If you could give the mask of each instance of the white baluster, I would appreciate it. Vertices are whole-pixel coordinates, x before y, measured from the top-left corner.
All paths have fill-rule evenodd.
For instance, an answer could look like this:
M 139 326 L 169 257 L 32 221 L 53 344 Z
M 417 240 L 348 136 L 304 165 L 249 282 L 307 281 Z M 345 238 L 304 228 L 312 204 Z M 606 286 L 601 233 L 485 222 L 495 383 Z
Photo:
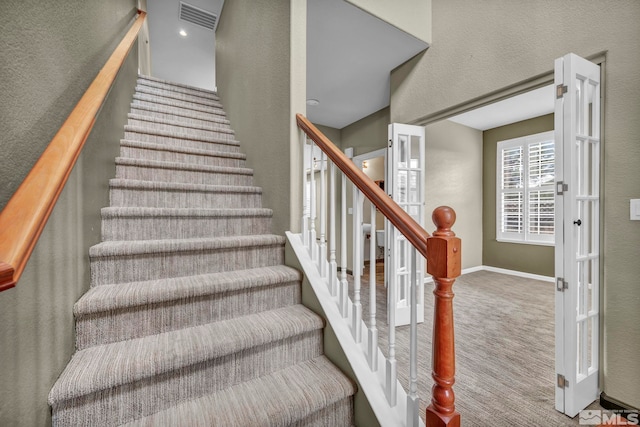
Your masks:
M 343 318 L 348 317 L 348 292 L 347 269 L 347 236 L 346 227 L 347 219 L 346 211 L 347 213 L 346 198 L 346 177 L 343 172 L 341 175 L 342 186 L 341 191 L 341 269 L 340 292 L 340 303 L 339 307 Z
M 389 329 L 388 344 L 388 356 L 386 362 L 386 393 L 388 402 L 393 408 L 397 402 L 397 375 L 395 353 L 395 328 L 396 274 L 396 265 L 390 265 L 391 270 L 387 276 L 389 279 L 387 297 L 387 304 Z M 390 226 L 388 230 L 391 236 L 387 240 L 392 245 L 396 245 L 396 227 Z
M 353 231 L 353 266 L 352 264 L 354 283 L 354 296 L 352 314 L 352 332 L 355 342 L 360 343 L 362 339 L 362 330 L 361 323 L 362 315 L 361 298 L 360 294 L 361 290 L 361 263 L 363 239 L 362 202 L 362 194 L 358 188 L 353 186 L 353 223 L 352 227 Z
M 411 273 L 410 298 L 410 338 L 409 342 L 410 350 L 410 366 L 409 387 L 407 395 L 407 426 L 412 426 L 417 427 L 419 422 L 419 399 L 417 393 L 417 303 L 418 305 L 417 296 L 417 279 L 416 248 L 411 245 Z
M 330 166 L 329 177 L 330 181 L 329 188 L 330 193 L 329 197 L 330 201 L 329 220 L 329 250 L 330 254 L 329 259 L 329 276 L 330 292 L 334 298 L 337 294 L 337 273 L 336 250 L 336 224 L 335 219 L 337 202 L 335 193 L 336 167 L 334 163 L 330 161 Z
M 377 371 L 378 365 L 378 332 L 376 324 L 376 238 L 376 210 L 375 205 L 371 202 L 370 216 L 371 220 L 370 249 L 370 263 L 369 286 L 369 299 L 370 325 L 368 331 L 368 359 L 370 367 L 372 371 Z
M 308 210 L 309 210 L 308 201 L 309 196 L 308 193 L 308 179 L 307 168 L 308 164 L 305 160 L 307 149 L 307 136 L 304 131 L 300 130 L 300 137 L 302 144 L 302 167 L 303 201 L 301 231 L 303 245 L 308 246 L 308 223 L 309 219 Z
M 320 240 L 319 245 L 318 266 L 321 277 L 327 277 L 327 259 L 326 236 L 326 214 L 327 200 L 326 187 L 325 174 L 326 160 L 325 153 L 321 151 L 320 162 Z
M 313 261 L 317 260 L 316 226 L 315 222 L 316 216 L 316 199 L 315 176 L 315 163 L 316 163 L 314 155 L 315 149 L 315 144 L 313 140 L 310 140 L 310 210 L 309 215 L 310 215 L 309 238 L 309 253 Z

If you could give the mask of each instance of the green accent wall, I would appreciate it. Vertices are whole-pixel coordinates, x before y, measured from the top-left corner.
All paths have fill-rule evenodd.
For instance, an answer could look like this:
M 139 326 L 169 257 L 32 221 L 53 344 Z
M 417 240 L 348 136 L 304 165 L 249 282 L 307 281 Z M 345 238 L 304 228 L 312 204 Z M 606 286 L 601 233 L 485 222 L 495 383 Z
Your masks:
M 488 130 L 483 132 L 483 156 L 484 160 L 483 173 L 483 233 L 482 264 L 484 265 L 546 276 L 554 276 L 554 247 L 538 245 L 501 242 L 496 241 L 496 161 L 497 143 L 500 141 L 534 134 L 554 130 L 554 117 L 552 113 L 544 116 Z
M 108 179 L 115 176 L 115 163 L 137 77 L 138 55 L 134 46 L 97 118 L 93 129 L 17 286 L 0 293 L 0 426 L 51 426 L 51 412 L 47 402 L 48 393 L 75 351 L 73 304 L 89 287 L 88 248 L 100 240 L 100 208 L 108 205 Z M 133 0 L 44 2 L 30 3 L 9 0 L 0 2 L 0 26 L 2 30 L 2 47 L 0 51 L 0 145 L 0 200 L 3 207 L 123 37 L 136 15 L 136 4 Z

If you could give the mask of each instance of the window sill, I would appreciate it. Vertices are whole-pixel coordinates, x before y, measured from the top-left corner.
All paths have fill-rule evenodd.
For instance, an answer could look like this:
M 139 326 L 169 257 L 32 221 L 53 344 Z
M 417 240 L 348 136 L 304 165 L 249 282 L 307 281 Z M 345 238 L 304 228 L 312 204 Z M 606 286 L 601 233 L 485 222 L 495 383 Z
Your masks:
M 524 244 L 528 245 L 545 246 L 555 246 L 555 242 L 547 242 L 533 241 L 529 241 L 510 239 L 500 238 L 496 238 L 496 241 L 502 243 L 507 243 Z

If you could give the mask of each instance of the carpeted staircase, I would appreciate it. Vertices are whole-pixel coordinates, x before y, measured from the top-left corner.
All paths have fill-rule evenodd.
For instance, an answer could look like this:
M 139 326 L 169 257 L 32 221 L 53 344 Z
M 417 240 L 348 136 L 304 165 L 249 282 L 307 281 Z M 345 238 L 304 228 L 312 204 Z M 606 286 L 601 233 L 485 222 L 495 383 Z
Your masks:
M 261 207 L 261 189 L 252 185 L 252 171 L 244 167 L 245 160 L 215 93 L 140 76 L 116 166 L 116 178 L 110 181 L 110 207 L 102 209 L 102 242 L 90 249 L 91 288 L 75 305 L 77 351 L 49 394 L 54 426 L 144 425 L 149 426 L 352 426 L 354 384 L 323 356 L 322 319 L 301 304 L 301 274 L 283 264 L 285 238 L 270 234 L 272 211 Z

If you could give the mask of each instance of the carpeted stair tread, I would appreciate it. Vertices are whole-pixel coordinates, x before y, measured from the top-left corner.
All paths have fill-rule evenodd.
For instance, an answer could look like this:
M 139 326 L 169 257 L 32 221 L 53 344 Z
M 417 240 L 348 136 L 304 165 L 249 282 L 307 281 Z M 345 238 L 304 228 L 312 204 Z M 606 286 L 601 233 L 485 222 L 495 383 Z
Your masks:
M 242 167 L 246 159 L 246 155 L 242 153 L 236 153 L 228 151 L 218 151 L 170 146 L 164 144 L 124 140 L 120 141 L 121 151 L 121 157 L 142 158 L 153 160 L 165 161 L 169 161 L 217 166 Z
M 190 163 L 162 161 L 136 158 L 118 157 L 115 160 L 116 165 L 120 165 L 146 167 L 151 167 L 157 169 L 169 169 L 191 171 L 202 172 L 219 173 L 239 175 L 253 175 L 253 169 L 248 168 L 236 167 L 214 166 Z
M 133 96 L 133 106 L 140 102 L 145 103 L 153 103 L 153 104 L 193 111 L 203 113 L 220 116 L 226 116 L 226 113 L 221 108 L 206 106 L 178 100 L 157 96 L 135 93 Z
M 134 114 L 143 115 L 156 118 L 164 119 L 188 121 L 195 123 L 207 125 L 224 125 L 229 126 L 230 124 L 229 120 L 225 117 L 217 115 L 202 113 L 190 110 L 168 107 L 151 103 L 131 103 L 131 113 Z
M 164 182 L 146 181 L 123 179 L 119 179 L 115 178 L 110 180 L 110 188 L 123 188 L 147 190 L 163 190 L 191 192 L 206 192 L 229 193 L 262 193 L 261 187 L 249 186 L 214 185 Z
M 241 146 L 239 142 L 233 139 L 234 135 L 229 135 L 226 138 L 213 136 L 198 135 L 179 132 L 168 131 L 155 128 L 152 126 L 146 127 L 131 125 L 125 125 L 125 139 L 129 139 L 136 140 L 136 139 L 127 135 L 127 133 L 138 134 L 144 134 L 168 137 L 175 139 L 185 139 L 226 145 L 237 147 Z
M 175 147 L 157 143 L 134 141 L 124 139 L 120 141 L 120 146 L 136 147 L 154 150 L 188 154 L 206 156 L 226 157 L 236 159 L 246 160 L 246 155 L 242 153 L 237 153 L 226 151 L 210 150 L 206 150 L 194 148 Z
M 257 427 L 296 425 L 306 419 L 309 415 L 338 402 L 351 397 L 356 391 L 355 385 L 349 380 L 325 357 L 321 356 L 256 379 L 251 380 L 203 397 L 185 402 L 176 406 L 130 423 L 125 426 L 189 425 L 194 426 Z M 326 420 L 324 425 L 351 425 L 352 420 Z
M 163 125 L 172 126 L 178 128 L 201 130 L 223 133 L 234 135 L 236 132 L 227 125 L 216 123 L 206 124 L 192 123 L 178 118 L 174 119 L 162 119 L 146 115 L 132 113 L 129 113 L 127 118 L 131 121 L 142 122 L 147 123 L 149 127 L 156 125 Z
M 301 303 L 301 275 L 295 271 L 284 269 L 282 265 L 219 273 L 171 277 L 166 279 L 142 281 L 92 287 L 76 304 L 76 348 L 80 350 L 88 347 L 132 339 L 229 319 L 250 314 L 272 310 Z
M 225 292 L 231 292 L 292 281 L 298 281 L 302 279 L 301 274 L 296 270 L 284 265 L 277 265 L 252 269 L 192 276 L 162 279 L 113 285 L 107 285 L 92 288 L 78 300 L 74 306 L 74 316 L 82 317 L 101 312 L 183 299 Z
M 154 87 L 169 88 L 176 91 L 188 91 L 200 95 L 198 96 L 207 97 L 213 99 L 219 99 L 217 94 L 215 91 L 180 83 L 176 83 L 155 77 L 143 75 L 138 75 L 138 84 L 142 84 Z
M 268 343 L 323 328 L 323 320 L 310 310 L 300 304 L 279 309 L 150 336 L 92 347 L 76 352 L 51 391 L 49 397 L 49 404 L 55 405 L 63 401 L 158 375 Z
M 208 99 L 197 96 L 198 95 L 192 96 L 187 94 L 159 88 L 153 88 L 143 85 L 138 85 L 136 88 L 136 93 L 148 95 L 161 97 L 174 100 L 189 102 L 209 107 L 219 108 L 223 108 L 222 104 L 217 100 Z
M 277 235 L 254 235 L 252 236 L 242 236 L 186 239 L 172 239 L 137 241 L 107 241 L 96 244 L 90 248 L 89 253 L 91 259 L 107 257 L 129 256 L 147 254 L 157 254 L 179 252 L 196 252 L 220 249 L 229 249 L 247 247 L 270 246 L 283 246 L 286 240 L 283 236 Z
M 138 207 L 122 206 L 102 208 L 102 237 L 103 241 L 120 240 L 137 240 L 178 239 L 202 237 L 252 235 L 269 233 L 271 229 L 273 210 L 261 208 L 224 209 L 214 208 L 210 209 L 200 208 L 176 208 Z

